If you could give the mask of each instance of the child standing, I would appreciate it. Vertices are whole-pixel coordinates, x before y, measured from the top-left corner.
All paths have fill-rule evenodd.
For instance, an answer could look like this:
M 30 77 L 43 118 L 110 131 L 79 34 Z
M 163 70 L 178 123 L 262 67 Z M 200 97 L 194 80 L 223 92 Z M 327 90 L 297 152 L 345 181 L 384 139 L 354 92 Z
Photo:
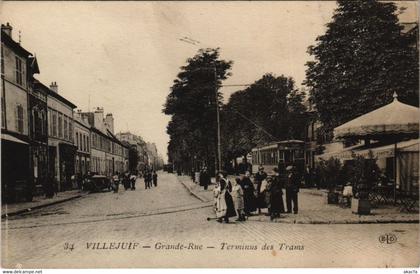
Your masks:
M 245 221 L 244 204 L 244 196 L 242 188 L 239 183 L 240 179 L 238 178 L 234 180 L 231 192 L 230 193 L 232 197 L 234 205 L 235 208 L 238 215 L 238 219 L 235 221 Z

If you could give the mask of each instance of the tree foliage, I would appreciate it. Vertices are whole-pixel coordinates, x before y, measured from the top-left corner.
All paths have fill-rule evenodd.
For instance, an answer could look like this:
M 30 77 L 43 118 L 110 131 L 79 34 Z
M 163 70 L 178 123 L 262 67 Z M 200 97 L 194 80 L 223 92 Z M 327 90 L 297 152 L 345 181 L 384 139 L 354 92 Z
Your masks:
M 219 107 L 221 104 L 222 95 L 218 90 L 223 80 L 230 76 L 230 71 L 233 62 L 219 59 L 219 49 L 202 49 L 193 57 L 188 59 L 186 65 L 182 67 L 174 82 L 163 109 L 164 114 L 173 116 L 167 127 L 167 132 L 170 137 L 168 148 L 168 160 L 174 163 L 183 170 L 190 170 L 194 161 L 200 161 L 209 164 L 214 162 L 216 147 L 216 102 Z
M 246 89 L 238 91 L 232 94 L 228 103 L 224 106 L 222 114 L 222 125 L 224 158 L 229 159 L 246 155 L 254 147 L 259 144 L 288 139 L 303 139 L 305 130 L 305 108 L 303 104 L 304 97 L 304 93 L 295 89 L 295 84 L 293 79 L 282 75 L 277 77 L 272 74 L 266 74 Z
M 373 0 L 357 1 L 339 0 L 331 22 L 327 26 L 326 33 L 318 37 L 316 45 L 309 47 L 308 51 L 316 60 L 307 63 L 306 79 L 305 83 L 310 89 L 311 100 L 315 103 L 320 119 L 329 130 L 358 116 L 391 102 L 393 91 L 397 92 L 399 100 L 406 103 L 418 106 L 418 54 L 415 48 L 410 47 L 408 38 L 401 33 L 402 28 L 398 23 L 395 4 Z

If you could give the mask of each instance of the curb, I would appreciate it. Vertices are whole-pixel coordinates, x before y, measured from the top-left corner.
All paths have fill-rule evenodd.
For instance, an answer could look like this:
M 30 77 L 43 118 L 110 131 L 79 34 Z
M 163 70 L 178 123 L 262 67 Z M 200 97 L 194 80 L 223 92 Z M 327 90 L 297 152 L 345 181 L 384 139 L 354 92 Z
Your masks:
M 1 217 L 2 219 L 5 218 L 18 215 L 23 213 L 30 212 L 30 211 L 57 204 L 65 202 L 82 197 L 83 197 L 89 194 L 87 193 L 85 194 L 79 194 L 75 196 L 70 197 L 60 200 L 55 201 L 48 203 L 43 204 L 27 208 L 18 210 L 13 212 L 7 213 L 2 213 Z
M 270 221 L 268 217 L 267 216 L 267 220 L 262 219 L 258 219 L 254 220 L 250 219 L 250 221 L 266 222 L 270 222 L 286 224 L 304 224 L 319 225 L 340 224 L 383 224 L 404 223 L 414 223 L 419 224 L 419 219 L 397 220 L 392 219 L 374 220 L 343 220 L 333 221 L 335 220 L 329 221 L 316 221 L 318 220 L 310 221 L 300 221 L 295 219 L 291 219 L 289 220 L 281 218 L 282 219 L 275 219 L 274 221 Z
M 188 192 L 196 198 L 203 202 L 209 202 L 209 201 L 203 198 L 197 194 L 193 192 L 189 186 L 185 184 L 182 180 L 181 181 L 177 175 L 177 179 L 188 191 Z

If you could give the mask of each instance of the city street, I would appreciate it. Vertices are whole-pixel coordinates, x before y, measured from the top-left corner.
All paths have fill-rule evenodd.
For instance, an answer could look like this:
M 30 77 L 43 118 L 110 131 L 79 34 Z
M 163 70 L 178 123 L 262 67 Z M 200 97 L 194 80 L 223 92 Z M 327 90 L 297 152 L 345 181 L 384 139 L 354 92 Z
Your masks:
M 159 173 L 159 182 L 156 188 L 145 190 L 143 180 L 137 180 L 137 189 L 125 191 L 121 186 L 119 193 L 108 192 L 91 194 L 84 197 L 17 216 L 2 221 L 2 257 L 3 267 L 18 268 L 92 268 L 121 267 L 127 268 L 142 267 L 347 267 L 412 267 L 419 264 L 419 247 L 418 224 L 345 224 L 329 225 L 272 223 L 252 216 L 247 222 L 232 222 L 228 224 L 221 224 L 213 220 L 207 222 L 207 217 L 214 217 L 212 202 L 204 202 L 191 195 L 173 174 Z M 395 235 L 397 239 L 380 241 L 380 235 Z

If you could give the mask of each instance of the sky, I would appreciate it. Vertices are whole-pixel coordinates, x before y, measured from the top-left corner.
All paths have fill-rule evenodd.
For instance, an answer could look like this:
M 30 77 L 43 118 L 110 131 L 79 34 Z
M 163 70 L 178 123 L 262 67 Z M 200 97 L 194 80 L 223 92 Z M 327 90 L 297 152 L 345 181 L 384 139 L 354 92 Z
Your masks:
M 323 34 L 336 6 L 335 1 L 221 2 L 91 2 L 44 2 L 2 1 L 0 5 L 1 23 L 9 22 L 13 27 L 13 39 L 18 40 L 20 31 L 21 45 L 36 56 L 41 72 L 36 77 L 48 86 L 54 80 L 58 85 L 59 93 L 84 111 L 92 110 L 96 107 L 103 107 L 105 112 L 114 115 L 115 132 L 128 131 L 140 135 L 147 141 L 156 143 L 159 153 L 166 159 L 168 136 L 165 128 L 171 117 L 163 114 L 162 109 L 173 82 L 181 66 L 185 65 L 187 58 L 194 56 L 199 48 L 219 47 L 222 59 L 233 61 L 232 76 L 223 83 L 229 85 L 251 84 L 266 73 L 293 77 L 300 88 L 305 76 L 305 63 L 311 59 L 307 52 L 308 46 L 314 44 L 316 37 Z M 417 19 L 417 1 L 401 1 L 397 4 L 409 8 L 400 17 L 400 21 L 411 22 Z M 226 102 L 233 92 L 241 87 L 225 87 L 222 91 Z M 183 37 L 189 37 L 201 43 L 194 45 L 179 41 Z

